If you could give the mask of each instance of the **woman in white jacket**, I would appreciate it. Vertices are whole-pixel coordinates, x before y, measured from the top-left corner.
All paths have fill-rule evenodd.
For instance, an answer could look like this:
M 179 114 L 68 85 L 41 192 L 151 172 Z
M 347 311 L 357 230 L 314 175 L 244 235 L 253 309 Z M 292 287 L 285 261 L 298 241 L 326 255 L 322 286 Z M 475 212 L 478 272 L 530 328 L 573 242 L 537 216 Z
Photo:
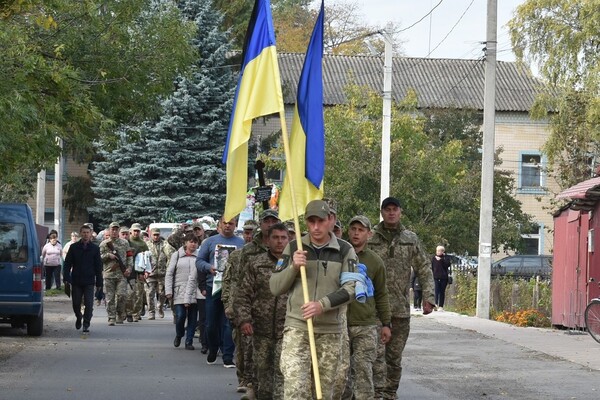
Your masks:
M 197 318 L 197 305 L 196 296 L 198 287 L 197 276 L 196 261 L 198 246 L 198 240 L 193 234 L 185 235 L 184 241 L 184 245 L 172 254 L 169 265 L 166 272 L 165 283 L 165 290 L 166 296 L 175 308 L 176 324 L 176 336 L 174 340 L 174 346 L 179 348 L 184 332 L 186 337 L 185 342 L 185 348 L 188 350 L 194 350 L 193 341 Z M 187 319 L 187 328 L 185 328 L 186 324 Z

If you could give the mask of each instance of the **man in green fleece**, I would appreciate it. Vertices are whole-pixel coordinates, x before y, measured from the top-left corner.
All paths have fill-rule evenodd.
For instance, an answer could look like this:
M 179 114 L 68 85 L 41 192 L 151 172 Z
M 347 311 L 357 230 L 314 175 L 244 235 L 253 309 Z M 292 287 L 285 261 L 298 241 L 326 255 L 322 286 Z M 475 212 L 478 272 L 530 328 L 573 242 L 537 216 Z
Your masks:
M 366 273 L 372 284 L 373 293 L 368 293 L 366 302 L 354 302 L 348 305 L 347 317 L 351 354 L 351 369 L 343 399 L 367 400 L 375 398 L 374 377 L 373 363 L 375 362 L 378 347 L 383 346 L 388 342 L 391 336 L 390 322 L 391 314 L 386 283 L 386 275 L 383 260 L 375 253 L 366 246 L 371 233 L 371 223 L 366 216 L 358 215 L 349 220 L 348 237 L 359 259 L 359 270 L 366 267 Z M 380 334 L 377 325 L 381 325 Z M 380 381 L 386 377 L 379 377 Z
M 314 398 L 309 386 L 313 380 L 311 374 L 311 358 L 306 320 L 313 318 L 314 334 L 323 399 L 331 399 L 333 395 L 333 383 L 338 368 L 341 340 L 341 328 L 339 310 L 340 306 L 350 303 L 355 297 L 354 288 L 356 283 L 350 279 L 342 285 L 341 280 L 342 273 L 355 273 L 357 264 L 356 255 L 351 245 L 344 241 L 339 241 L 330 231 L 332 218 L 328 204 L 321 200 L 312 200 L 306 207 L 305 218 L 309 233 L 302 238 L 303 251 L 299 251 L 296 239 L 289 243 L 278 261 L 270 280 L 270 290 L 276 296 L 288 293 L 287 311 L 284 327 L 281 359 L 286 361 L 280 366 L 284 379 L 284 398 L 290 400 Z M 300 272 L 301 265 L 306 266 L 306 275 L 310 301 L 304 303 Z

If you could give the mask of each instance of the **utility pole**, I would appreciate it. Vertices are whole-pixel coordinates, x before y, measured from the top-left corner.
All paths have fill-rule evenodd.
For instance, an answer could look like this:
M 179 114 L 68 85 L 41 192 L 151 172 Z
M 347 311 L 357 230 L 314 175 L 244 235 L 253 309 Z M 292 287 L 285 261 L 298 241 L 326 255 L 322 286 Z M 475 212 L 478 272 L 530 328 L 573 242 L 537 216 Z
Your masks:
M 480 318 L 489 319 L 490 294 L 492 234 L 493 212 L 494 164 L 495 142 L 495 93 L 497 38 L 497 0 L 487 0 L 487 9 L 486 55 L 485 64 L 485 81 L 484 104 L 483 135 L 483 146 L 481 184 L 479 251 L 479 257 L 477 291 L 477 303 L 476 316 Z
M 391 125 L 392 84 L 392 45 L 391 26 L 388 25 L 387 30 L 383 32 L 383 36 L 385 44 L 384 67 L 383 102 L 382 137 L 381 156 L 381 174 L 380 197 L 380 205 L 384 198 L 389 197 L 390 189 L 390 157 L 391 141 L 390 137 Z
M 57 143 L 61 149 L 61 153 L 58 158 L 55 165 L 55 181 L 54 204 L 54 228 L 58 233 L 58 237 L 60 241 L 64 240 L 63 233 L 63 216 L 62 210 L 63 188 L 63 171 L 64 167 L 63 162 L 64 162 L 62 154 L 63 143 L 61 139 L 57 137 Z
M 40 225 L 44 225 L 45 209 L 45 196 L 46 174 L 46 170 L 41 170 L 37 175 L 36 205 L 36 224 Z

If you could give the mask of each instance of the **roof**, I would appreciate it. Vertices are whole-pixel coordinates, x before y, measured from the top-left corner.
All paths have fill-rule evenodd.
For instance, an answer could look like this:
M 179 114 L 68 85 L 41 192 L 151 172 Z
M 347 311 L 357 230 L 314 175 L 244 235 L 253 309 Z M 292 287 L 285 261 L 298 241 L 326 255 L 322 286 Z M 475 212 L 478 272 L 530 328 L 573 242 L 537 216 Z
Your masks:
M 569 207 L 576 210 L 584 209 L 585 210 L 589 210 L 593 208 L 598 201 L 600 201 L 600 176 L 579 183 L 569 188 L 558 194 L 557 199 L 570 199 L 571 201 Z
M 460 108 L 483 109 L 485 68 L 483 60 L 421 58 L 393 57 L 392 97 L 396 101 L 403 99 L 410 88 L 414 89 L 417 93 L 419 108 Z M 346 56 L 325 54 L 323 63 L 324 105 L 337 105 L 346 103 L 345 87 L 352 83 L 369 87 L 381 94 L 383 85 L 383 56 Z M 530 110 L 535 99 L 543 85 L 525 68 L 513 62 L 499 62 L 497 64 L 496 111 L 505 111 L 526 112 Z M 304 53 L 278 53 L 281 78 L 284 89 L 284 100 L 286 104 L 294 104 L 295 100 L 299 76 L 303 65 Z

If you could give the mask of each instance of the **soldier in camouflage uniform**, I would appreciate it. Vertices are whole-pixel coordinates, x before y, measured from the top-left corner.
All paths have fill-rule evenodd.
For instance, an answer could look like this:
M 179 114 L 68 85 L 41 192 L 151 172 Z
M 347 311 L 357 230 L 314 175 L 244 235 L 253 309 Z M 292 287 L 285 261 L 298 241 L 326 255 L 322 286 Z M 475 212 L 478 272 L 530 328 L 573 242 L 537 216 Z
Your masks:
M 269 281 L 274 267 L 281 256 L 289 240 L 286 227 L 280 223 L 272 225 L 265 233 L 267 238 L 268 251 L 250 258 L 245 266 L 244 279 L 239 285 L 235 298 L 233 307 L 236 311 L 236 321 L 240 331 L 246 337 L 252 338 L 253 356 L 253 369 L 252 382 L 257 399 L 283 399 L 283 377 L 281 373 L 279 363 L 281 355 L 281 343 L 286 312 L 287 293 L 280 296 L 272 296 L 269 287 Z
M 232 337 L 234 341 L 236 349 L 236 361 L 238 384 L 237 392 L 245 392 L 251 383 L 252 375 L 252 351 L 251 340 L 248 336 L 243 336 L 239 330 L 234 311 L 233 303 L 234 293 L 239 284 L 240 272 L 240 262 L 242 249 L 237 249 L 229 255 L 223 277 L 221 296 L 225 309 L 225 314 L 232 324 Z M 255 220 L 248 220 L 243 227 L 243 238 L 246 243 L 251 242 L 257 227 Z
M 118 238 L 120 225 L 116 222 L 112 222 L 109 226 L 110 234 L 110 238 L 101 242 L 100 247 L 101 258 L 103 263 L 103 271 L 104 287 L 109 326 L 113 326 L 117 323 L 123 323 L 123 316 L 125 315 L 127 278 L 130 275 L 133 268 L 133 254 L 128 241 Z M 124 263 L 126 270 L 122 273 L 117 260 L 119 257 Z
M 151 231 L 151 240 L 147 242 L 148 248 L 151 253 L 151 262 L 152 268 L 151 272 L 147 274 L 146 281 L 148 284 L 147 297 L 147 301 L 149 313 L 149 320 L 154 320 L 156 316 L 156 310 L 160 318 L 164 318 L 165 288 L 165 277 L 168 261 L 165 250 L 167 245 L 165 239 L 160 236 L 160 229 L 154 227 Z M 156 302 L 157 294 L 159 302 L 157 310 Z
M 339 240 L 331 233 L 332 218 L 328 204 L 321 200 L 313 200 L 306 207 L 305 216 L 309 233 L 302 238 L 303 251 L 298 250 L 298 243 L 294 240 L 289 243 L 277 264 L 270 281 L 270 288 L 273 295 L 278 296 L 288 293 L 287 311 L 284 330 L 281 359 L 286 361 L 280 365 L 284 379 L 284 397 L 289 400 L 304 399 L 312 399 L 313 395 L 308 385 L 313 382 L 311 371 L 311 357 L 306 319 L 312 318 L 313 322 L 314 334 L 323 398 L 327 400 L 334 398 L 334 380 L 339 371 L 339 363 L 342 341 L 340 318 L 340 307 L 353 301 L 355 283 L 352 279 L 342 283 L 345 273 L 356 273 L 357 258 L 352 246 L 347 242 Z M 305 303 L 299 270 L 302 265 L 306 266 L 305 270 L 309 291 L 310 302 Z
M 344 305 L 339 308 L 340 323 L 343 328 L 341 331 L 342 338 L 338 370 L 333 387 L 333 398 L 337 399 L 342 397 L 346 389 L 347 380 L 350 370 L 350 363 L 351 359 L 350 354 L 350 344 L 347 327 L 347 306 Z M 341 227 L 341 223 L 337 217 L 337 202 L 331 198 L 324 198 L 323 200 L 329 205 L 331 218 L 331 224 L 330 229 L 333 234 L 341 241 L 342 232 Z
M 387 343 L 385 351 L 386 369 L 386 382 L 383 399 L 395 399 L 401 377 L 402 369 L 401 365 L 402 353 L 408 337 L 410 328 L 410 303 L 409 296 L 411 267 L 422 284 L 423 294 L 423 314 L 429 314 L 434 308 L 433 279 L 430 260 L 416 234 L 406 229 L 400 222 L 402 211 L 399 200 L 393 197 L 389 197 L 383 200 L 381 207 L 382 222 L 373 229 L 373 234 L 367 246 L 383 259 L 386 270 L 388 290 L 392 316 L 391 324 L 392 332 L 391 340 Z
M 372 283 L 374 292 L 372 297 L 368 297 L 365 303 L 355 302 L 349 304 L 347 315 L 351 354 L 351 369 L 343 399 L 368 400 L 376 398 L 375 394 L 373 376 L 373 364 L 376 358 L 377 347 L 388 342 L 391 337 L 391 331 L 390 327 L 391 315 L 386 281 L 385 268 L 382 259 L 366 246 L 371 230 L 371 223 L 366 216 L 358 215 L 349 221 L 348 237 L 357 254 L 360 263 L 366 266 L 366 273 Z M 381 337 L 378 336 L 378 323 L 382 323 Z
M 129 294 L 127 304 L 127 318 L 130 322 L 130 316 L 133 322 L 138 322 L 141 318 L 144 300 L 146 296 L 145 291 L 145 275 L 142 273 L 138 273 L 135 269 L 128 279 L 129 279 L 133 288 Z M 133 257 L 135 258 L 138 254 L 148 250 L 147 242 L 142 239 L 141 232 L 142 226 L 138 223 L 133 223 L 129 231 L 130 233 L 129 242 L 131 247 L 134 251 Z

